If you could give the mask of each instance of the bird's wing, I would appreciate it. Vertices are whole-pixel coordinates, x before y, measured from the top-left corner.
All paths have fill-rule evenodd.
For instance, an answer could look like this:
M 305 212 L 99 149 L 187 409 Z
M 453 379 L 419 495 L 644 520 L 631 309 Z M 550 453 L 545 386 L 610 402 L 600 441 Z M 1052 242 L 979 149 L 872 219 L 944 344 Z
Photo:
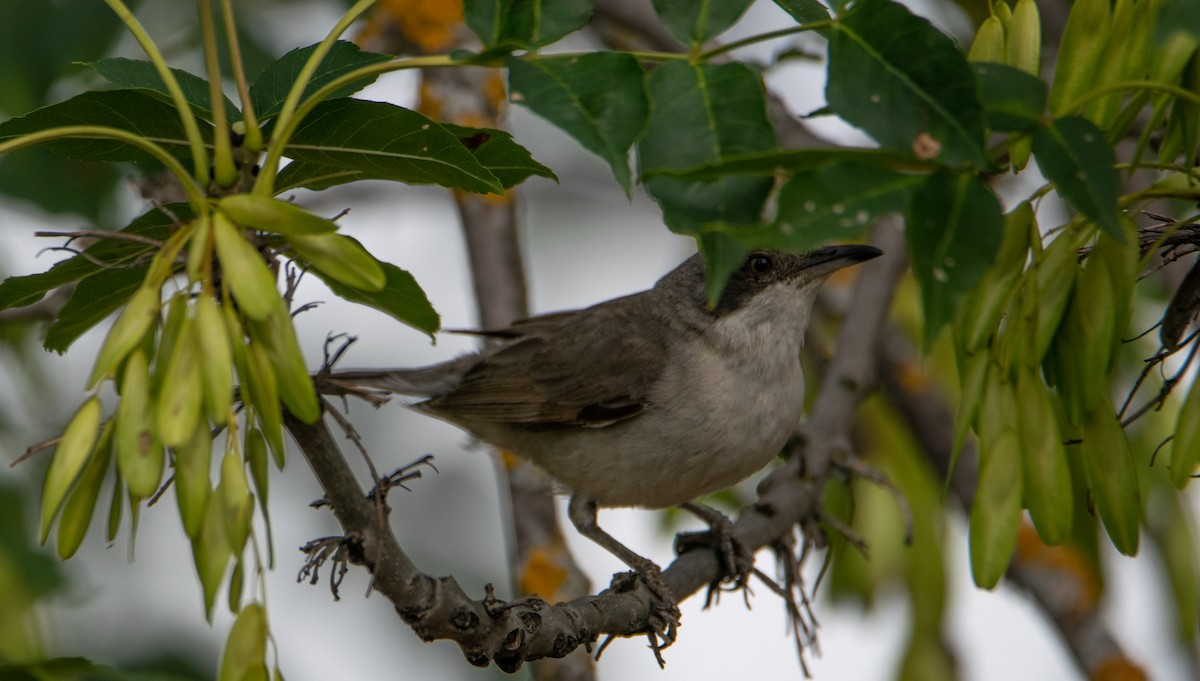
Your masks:
M 535 427 L 601 427 L 640 413 L 647 405 L 650 390 L 658 378 L 665 351 L 662 333 L 638 311 L 643 307 L 621 299 L 572 313 L 560 313 L 524 320 L 501 332 L 509 341 L 499 349 L 487 352 L 482 360 L 466 373 L 455 388 L 422 404 L 424 409 L 467 420 L 520 423 Z M 633 335 L 613 331 L 622 328 L 638 328 L 641 332 Z

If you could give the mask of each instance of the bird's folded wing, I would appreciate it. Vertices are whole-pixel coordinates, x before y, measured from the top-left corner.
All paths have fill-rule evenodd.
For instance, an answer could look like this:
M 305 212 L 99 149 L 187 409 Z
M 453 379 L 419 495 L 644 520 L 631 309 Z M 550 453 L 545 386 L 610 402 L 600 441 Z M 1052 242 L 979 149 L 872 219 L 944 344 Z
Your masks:
M 638 306 L 610 300 L 602 314 L 595 314 L 596 307 L 569 314 L 560 313 L 522 321 L 503 332 L 510 341 L 467 372 L 454 390 L 423 403 L 424 408 L 462 419 L 526 424 L 532 427 L 600 427 L 634 416 L 647 407 L 650 391 L 658 378 L 666 350 L 652 320 L 618 318 L 638 314 Z M 644 333 L 623 334 L 613 331 L 617 328 L 641 328 Z

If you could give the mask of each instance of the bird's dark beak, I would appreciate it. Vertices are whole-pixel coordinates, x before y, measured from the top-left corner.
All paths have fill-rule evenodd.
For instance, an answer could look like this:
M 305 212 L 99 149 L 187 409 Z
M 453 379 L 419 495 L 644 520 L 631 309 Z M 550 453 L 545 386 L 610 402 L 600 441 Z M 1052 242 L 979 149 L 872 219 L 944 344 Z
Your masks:
M 838 245 L 819 248 L 806 254 L 803 270 L 805 278 L 810 281 L 827 276 L 840 269 L 878 257 L 883 253 L 880 249 L 867 245 Z

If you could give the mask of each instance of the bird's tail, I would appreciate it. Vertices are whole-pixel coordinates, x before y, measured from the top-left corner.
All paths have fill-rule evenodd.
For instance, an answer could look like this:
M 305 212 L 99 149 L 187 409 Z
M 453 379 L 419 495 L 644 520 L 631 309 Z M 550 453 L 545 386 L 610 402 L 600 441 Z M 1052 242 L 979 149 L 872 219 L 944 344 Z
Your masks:
M 325 376 L 322 382 L 329 386 L 354 389 L 381 391 L 389 393 L 421 397 L 433 397 L 449 392 L 478 360 L 476 356 L 468 355 L 456 359 L 426 367 L 406 369 L 384 369 L 335 371 Z

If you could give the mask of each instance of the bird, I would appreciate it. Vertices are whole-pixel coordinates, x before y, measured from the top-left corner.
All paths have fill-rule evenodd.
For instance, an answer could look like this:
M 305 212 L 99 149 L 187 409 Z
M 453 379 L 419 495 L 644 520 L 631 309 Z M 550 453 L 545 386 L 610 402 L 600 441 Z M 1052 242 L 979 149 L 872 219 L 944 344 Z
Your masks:
M 800 352 L 819 284 L 835 271 L 878 257 L 882 251 L 868 245 L 836 245 L 801 253 L 766 250 L 750 251 L 730 276 L 714 306 L 709 304 L 704 256 L 696 253 L 657 281 L 650 289 L 580 309 L 531 317 L 504 328 L 475 332 L 492 340 L 477 351 L 423 368 L 332 372 L 325 379 L 327 390 L 368 389 L 422 398 L 409 407 L 460 427 L 478 439 L 533 462 L 571 494 L 567 515 L 578 530 L 645 577 L 661 600 L 670 600 L 670 594 L 656 578 L 658 567 L 619 542 L 596 524 L 596 510 L 601 507 L 663 508 L 690 504 L 693 500 L 731 486 L 766 466 L 782 449 L 800 421 L 805 392 Z

